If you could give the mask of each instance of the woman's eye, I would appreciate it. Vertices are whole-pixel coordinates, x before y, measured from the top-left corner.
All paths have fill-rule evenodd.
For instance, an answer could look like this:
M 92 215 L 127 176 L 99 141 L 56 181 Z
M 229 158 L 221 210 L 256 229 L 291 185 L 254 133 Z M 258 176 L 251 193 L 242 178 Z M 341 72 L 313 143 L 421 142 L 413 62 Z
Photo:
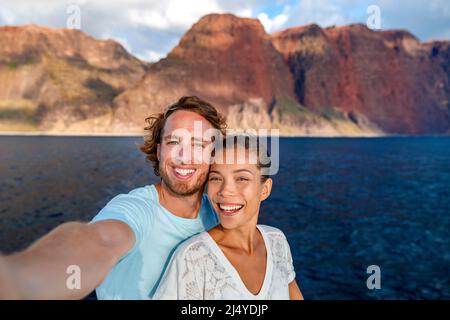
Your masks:
M 174 141 L 169 141 L 168 144 L 170 145 L 174 145 L 178 144 L 178 141 L 172 140 Z
M 237 180 L 240 181 L 248 181 L 249 179 L 245 177 L 238 177 Z

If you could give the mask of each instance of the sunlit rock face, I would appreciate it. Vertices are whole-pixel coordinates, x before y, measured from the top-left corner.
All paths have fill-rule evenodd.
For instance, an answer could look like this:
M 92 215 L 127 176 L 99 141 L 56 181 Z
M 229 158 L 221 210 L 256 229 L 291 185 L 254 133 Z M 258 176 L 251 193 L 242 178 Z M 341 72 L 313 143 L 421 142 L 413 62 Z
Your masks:
M 142 126 L 142 120 L 149 114 L 160 110 L 183 95 L 196 95 L 212 103 L 227 116 L 228 125 L 232 128 L 277 128 L 284 134 L 321 135 L 371 135 L 378 134 L 382 131 L 367 120 L 359 123 L 352 121 L 346 113 L 340 113 L 330 105 L 322 110 L 309 110 L 300 105 L 295 94 L 294 79 L 282 54 L 275 49 L 270 38 L 259 21 L 255 19 L 239 18 L 230 14 L 212 14 L 202 18 L 184 35 L 177 46 L 170 52 L 166 58 L 152 65 L 142 81 L 135 87 L 126 91 L 115 99 L 115 122 L 118 127 L 123 123 L 135 126 Z
M 311 109 L 332 105 L 342 111 L 361 114 L 388 133 L 413 134 L 450 133 L 450 70 L 449 42 L 439 42 L 421 43 L 412 35 L 406 31 L 373 31 L 360 24 L 322 29 L 315 24 L 306 26 L 288 29 L 272 35 L 272 42 L 288 64 L 295 80 L 295 90 L 298 102 Z
M 322 29 L 316 25 L 291 28 L 271 35 L 267 34 L 258 19 L 239 18 L 230 14 L 212 14 L 203 17 L 186 32 L 176 47 L 164 58 L 153 64 L 143 62 L 129 54 L 120 44 L 111 40 L 97 40 L 77 30 L 53 29 L 31 25 L 15 27 L 0 27 L 0 131 L 37 131 L 91 133 L 142 133 L 146 118 L 153 113 L 159 112 L 185 95 L 196 95 L 212 103 L 226 116 L 230 128 L 279 129 L 281 134 L 325 136 L 368 136 L 388 134 L 409 134 L 450 133 L 450 50 L 448 41 L 421 43 L 407 31 L 373 31 L 360 24 Z
M 103 41 L 95 39 L 78 30 L 54 29 L 32 25 L 15 27 L 0 27 L 0 130 L 26 131 L 43 130 L 56 130 L 95 131 L 110 122 L 112 115 L 112 102 L 115 97 L 142 78 L 148 66 L 131 55 L 117 42 L 110 40 Z M 101 124 L 98 129 L 95 124 Z

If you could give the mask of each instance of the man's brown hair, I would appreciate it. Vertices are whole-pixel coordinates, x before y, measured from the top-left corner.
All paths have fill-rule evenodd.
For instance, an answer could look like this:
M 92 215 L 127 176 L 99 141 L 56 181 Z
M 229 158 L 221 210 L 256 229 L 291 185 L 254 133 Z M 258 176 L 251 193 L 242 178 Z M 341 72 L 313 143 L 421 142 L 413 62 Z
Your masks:
M 140 146 L 140 150 L 147 155 L 146 159 L 152 163 L 155 175 L 159 176 L 159 161 L 157 157 L 157 145 L 161 142 L 163 130 L 168 117 L 176 111 L 181 110 L 194 112 L 200 115 L 210 122 L 214 128 L 220 130 L 223 135 L 225 134 L 226 125 L 225 118 L 209 103 L 195 96 L 183 96 L 175 103 L 169 106 L 164 112 L 160 113 L 154 114 L 145 119 L 148 124 L 148 126 L 144 128 L 148 133 L 144 139 L 144 143 Z

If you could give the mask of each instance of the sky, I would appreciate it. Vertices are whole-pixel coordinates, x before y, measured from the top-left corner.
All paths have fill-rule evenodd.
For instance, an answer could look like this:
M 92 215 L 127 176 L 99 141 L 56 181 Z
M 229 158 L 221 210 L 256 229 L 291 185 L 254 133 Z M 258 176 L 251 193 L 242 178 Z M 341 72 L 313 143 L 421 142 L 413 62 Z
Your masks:
M 238 16 L 259 19 L 268 33 L 270 33 L 294 26 L 316 23 L 323 27 L 334 25 L 338 26 L 353 23 L 367 23 L 374 11 L 367 12 L 370 5 L 379 7 L 379 26 L 381 30 L 390 29 L 407 29 L 422 41 L 450 39 L 450 0 L 336 0 L 332 1 L 322 0 L 258 0 L 126 0 L 7 0 L 0 0 L 0 26 L 7 25 L 37 24 L 58 28 L 65 28 L 70 24 L 99 39 L 113 39 L 119 42 L 130 52 L 141 59 L 154 62 L 164 57 L 177 44 L 184 33 L 205 14 L 214 13 L 232 13 Z

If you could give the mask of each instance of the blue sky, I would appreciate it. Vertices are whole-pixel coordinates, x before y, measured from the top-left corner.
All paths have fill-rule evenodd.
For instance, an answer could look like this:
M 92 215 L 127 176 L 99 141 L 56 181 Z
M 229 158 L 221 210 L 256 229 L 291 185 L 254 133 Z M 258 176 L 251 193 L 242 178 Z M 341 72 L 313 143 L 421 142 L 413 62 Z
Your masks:
M 366 23 L 368 16 L 366 12 L 369 5 L 376 5 L 380 8 L 382 29 L 407 29 L 423 41 L 438 39 L 450 39 L 450 0 L 444 0 L 312 0 L 276 0 L 272 1 L 260 0 L 196 0 L 192 1 L 180 0 L 130 0 L 126 1 L 114 0 L 0 0 L 0 25 L 17 25 L 33 23 L 53 27 L 66 27 L 68 17 L 67 8 L 74 3 L 80 8 L 81 29 L 93 36 L 101 39 L 112 38 L 122 43 L 127 50 L 144 60 L 155 61 L 164 56 L 176 45 L 183 34 L 203 15 L 214 12 L 219 13 L 230 12 L 239 16 L 259 19 L 269 33 L 293 26 L 316 23 L 323 27 L 334 25 L 343 25 L 353 23 Z

